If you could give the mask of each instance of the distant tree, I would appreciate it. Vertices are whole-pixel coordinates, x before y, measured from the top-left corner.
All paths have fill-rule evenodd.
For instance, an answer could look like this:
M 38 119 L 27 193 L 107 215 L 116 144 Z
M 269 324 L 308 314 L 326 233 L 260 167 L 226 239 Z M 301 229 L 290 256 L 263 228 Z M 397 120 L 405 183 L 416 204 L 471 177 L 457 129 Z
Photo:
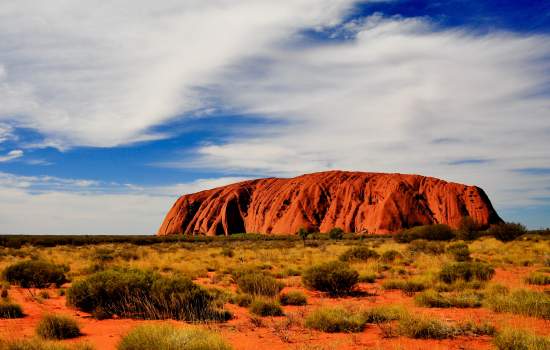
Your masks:
M 489 229 L 489 233 L 499 240 L 504 242 L 511 241 L 526 233 L 527 232 L 526 227 L 519 223 L 499 223 L 501 224 L 494 225 Z
M 467 216 L 462 218 L 457 231 L 456 232 L 456 238 L 464 240 L 475 240 L 479 235 L 479 231 L 480 227 L 471 216 Z
M 329 234 L 329 238 L 337 240 L 338 239 L 342 239 L 344 234 L 344 230 L 338 227 L 335 227 L 330 230 L 328 234 Z
M 306 240 L 309 234 L 309 233 L 305 228 L 301 227 L 298 231 L 297 233 L 299 237 L 303 240 L 304 245 L 305 247 Z

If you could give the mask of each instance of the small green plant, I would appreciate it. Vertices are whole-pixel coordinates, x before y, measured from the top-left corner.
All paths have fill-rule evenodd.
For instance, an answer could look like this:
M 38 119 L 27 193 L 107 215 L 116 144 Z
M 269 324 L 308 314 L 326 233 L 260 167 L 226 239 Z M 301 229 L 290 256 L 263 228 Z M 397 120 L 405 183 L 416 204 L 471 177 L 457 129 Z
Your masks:
M 313 266 L 306 270 L 302 276 L 302 281 L 307 288 L 326 292 L 333 296 L 338 295 L 347 294 L 351 292 L 357 284 L 359 275 L 358 272 L 352 269 L 345 263 L 338 261 L 333 261 Z
M 428 241 L 423 239 L 418 239 L 410 242 L 408 248 L 409 253 L 414 254 L 412 255 L 422 253 L 430 255 L 437 255 L 445 253 L 445 244 L 441 242 Z
M 269 316 L 283 316 L 284 313 L 279 303 L 271 300 L 258 299 L 254 299 L 250 305 L 250 310 L 253 314 L 264 317 Z
M 307 304 L 307 298 L 304 293 L 303 293 L 299 291 L 289 291 L 291 292 L 281 294 L 279 297 L 279 300 L 282 305 L 289 305 L 302 306 Z
M 144 325 L 136 327 L 125 336 L 118 345 L 117 350 L 174 350 L 178 349 L 193 350 L 230 350 L 233 348 L 228 344 L 217 334 L 213 332 L 196 328 L 178 328 L 171 325 L 157 324 L 155 325 Z
M 399 324 L 399 333 L 410 338 L 421 339 L 444 339 L 453 337 L 455 335 L 456 331 L 454 327 L 437 319 L 426 316 L 418 317 L 414 317 L 409 315 L 400 319 Z
M 521 289 L 510 292 L 507 288 L 500 286 L 494 286 L 487 291 L 484 300 L 487 307 L 496 312 L 508 312 L 547 319 L 550 319 L 550 295 L 543 293 L 529 290 Z
M 386 290 L 400 290 L 407 294 L 419 292 L 425 290 L 427 287 L 427 283 L 423 281 L 417 280 L 393 279 L 389 279 L 391 280 L 383 281 L 382 288 Z
M 29 260 L 16 263 L 7 267 L 4 271 L 3 274 L 4 279 L 11 283 L 19 285 L 24 288 L 45 288 L 54 283 L 58 287 L 68 281 L 65 275 L 67 268 L 63 266 L 53 264 L 49 262 L 38 260 Z
M 252 302 L 253 298 L 250 294 L 246 294 L 238 293 L 233 296 L 231 300 L 232 302 L 233 303 L 239 306 L 244 307 L 248 307 Z
M 346 332 L 361 332 L 363 329 L 366 323 L 364 316 L 360 313 L 355 313 L 343 308 L 337 307 L 322 307 L 315 310 L 308 315 L 305 320 L 305 325 L 306 327 L 329 333 Z
M 377 323 L 375 324 L 383 323 L 391 321 L 398 320 L 408 315 L 407 311 L 404 307 L 400 306 L 378 306 L 369 309 L 363 313 L 364 320 L 368 323 Z
M 470 253 L 468 246 L 464 243 L 456 243 L 449 245 L 446 250 L 447 253 L 453 256 L 454 260 L 460 262 L 469 261 L 471 260 Z
M 550 338 L 536 335 L 523 330 L 513 329 L 508 328 L 503 330 L 497 334 L 493 341 L 494 344 L 498 350 L 545 350 L 550 349 Z
M 467 282 L 472 280 L 485 281 L 491 280 L 495 273 L 494 268 L 490 265 L 478 262 L 458 262 L 444 265 L 439 275 L 440 280 L 446 283 L 452 283 L 458 280 L 462 280 Z
M 284 284 L 278 281 L 273 277 L 265 273 L 253 271 L 248 271 L 237 275 L 236 279 L 236 283 L 240 291 L 244 293 L 248 293 L 253 295 L 274 296 L 280 292 L 284 286 Z
M 5 319 L 17 318 L 21 318 L 25 316 L 22 309 L 20 305 L 12 302 L 7 301 L 3 301 L 1 302 L 0 303 L 0 318 Z
M 549 285 L 550 283 L 550 275 L 542 273 L 534 272 L 529 275 L 526 279 L 526 283 L 534 285 Z
M 80 329 L 77 322 L 70 317 L 63 315 L 47 315 L 42 318 L 38 324 L 36 329 L 36 333 L 41 337 L 45 339 L 68 339 L 77 337 L 81 334 Z
M 353 261 L 366 261 L 370 259 L 375 259 L 379 258 L 379 254 L 375 251 L 366 247 L 359 246 L 361 247 L 354 247 L 350 248 L 340 255 L 339 260 L 346 262 Z
M 336 228 L 332 228 L 328 233 L 329 238 L 334 240 L 338 240 L 343 238 L 344 234 L 344 230 L 338 227 L 334 227 Z
M 462 292 L 454 294 L 443 294 L 430 289 L 419 294 L 414 298 L 417 305 L 426 307 L 445 308 L 455 307 L 458 308 L 474 308 L 479 307 L 482 305 L 481 301 L 482 299 L 480 294 L 468 292 Z
M 380 260 L 385 263 L 390 263 L 396 260 L 396 259 L 400 259 L 403 258 L 402 254 L 395 250 L 390 250 L 386 251 L 381 255 Z
M 506 242 L 511 241 L 519 237 L 527 232 L 526 227 L 519 223 L 501 223 L 496 225 L 491 226 L 488 232 L 492 235 L 497 239 L 501 241 Z

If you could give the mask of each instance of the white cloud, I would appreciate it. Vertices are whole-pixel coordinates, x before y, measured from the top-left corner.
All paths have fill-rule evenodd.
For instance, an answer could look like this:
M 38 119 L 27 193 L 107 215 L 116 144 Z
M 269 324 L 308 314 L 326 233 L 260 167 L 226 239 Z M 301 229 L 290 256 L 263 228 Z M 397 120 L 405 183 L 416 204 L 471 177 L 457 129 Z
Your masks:
M 16 149 L 18 150 L 13 150 L 4 155 L 0 155 L 0 163 L 2 162 L 6 162 L 22 157 L 24 154 L 25 153 L 21 150 L 20 150 Z
M 461 30 L 435 31 L 423 19 L 384 19 L 374 16 L 353 27 L 355 39 L 344 43 L 330 42 L 303 49 L 274 50 L 262 60 L 256 60 L 254 72 L 248 70 L 252 63 L 240 64 L 215 87 L 225 105 L 236 106 L 239 112 L 279 120 L 267 130 L 261 127 L 247 130 L 246 136 L 234 135 L 224 142 L 198 148 L 199 157 L 193 165 L 241 172 L 253 170 L 257 173 L 290 175 L 333 168 L 374 171 L 418 173 L 483 186 L 499 207 L 533 204 L 532 194 L 549 180 L 547 175 L 526 176 L 509 169 L 528 167 L 548 167 L 550 163 L 550 100 L 548 91 L 541 90 L 550 80 L 548 74 L 550 49 L 548 36 L 524 36 L 501 32 L 478 36 Z M 468 159 L 481 160 L 469 164 Z
M 119 184 L 105 183 L 83 179 L 72 179 L 44 176 L 18 176 L 0 171 L 0 234 L 152 234 L 156 232 L 168 210 L 179 195 L 194 192 L 243 180 L 242 178 L 220 178 L 198 179 L 194 181 L 170 186 L 139 187 L 130 185 L 123 186 Z
M 42 2 L 22 0 L 15 2 L 3 2 L 0 8 L 0 119 L 7 119 L 19 125 L 36 129 L 48 137 L 44 144 L 64 148 L 76 145 L 107 146 L 165 137 L 148 129 L 174 117 L 203 107 L 200 94 L 196 88 L 210 83 L 228 65 L 264 52 L 300 29 L 334 24 L 351 5 L 353 0 L 292 0 L 282 1 L 260 0 L 175 0 L 153 1 L 140 0 L 88 1 L 84 3 L 62 0 Z

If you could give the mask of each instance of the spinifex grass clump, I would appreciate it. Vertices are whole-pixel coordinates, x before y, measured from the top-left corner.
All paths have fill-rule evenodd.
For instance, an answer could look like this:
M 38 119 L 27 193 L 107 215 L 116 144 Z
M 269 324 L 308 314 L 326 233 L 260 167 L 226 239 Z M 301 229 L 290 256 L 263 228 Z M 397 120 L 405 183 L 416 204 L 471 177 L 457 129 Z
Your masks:
M 458 262 L 444 265 L 439 276 L 441 281 L 448 283 L 452 283 L 459 280 L 466 281 L 466 282 L 474 280 L 483 281 L 488 281 L 494 276 L 495 272 L 494 268 L 490 265 L 478 262 Z
M 470 252 L 468 247 L 469 246 L 464 243 L 455 243 L 450 245 L 446 248 L 446 252 L 451 255 L 453 256 L 454 260 L 461 262 L 467 261 L 471 261 Z
M 36 329 L 37 334 L 41 337 L 45 339 L 57 339 L 55 340 L 68 339 L 77 337 L 81 334 L 78 324 L 75 320 L 68 316 L 62 315 L 45 315 L 40 321 Z
M 352 261 L 366 261 L 370 259 L 375 259 L 379 258 L 379 254 L 375 251 L 369 248 L 365 247 L 355 247 L 347 249 L 341 256 L 340 254 L 339 260 L 347 262 Z
M 11 283 L 20 285 L 21 287 L 28 288 L 34 287 L 37 288 L 45 288 L 54 283 L 58 287 L 67 281 L 65 274 L 68 269 L 64 266 L 56 265 L 47 261 L 35 260 L 29 260 L 16 263 L 7 267 L 4 271 L 3 274 L 4 279 Z
M 275 301 L 266 299 L 254 299 L 250 305 L 250 310 L 253 314 L 264 317 L 269 316 L 283 316 L 284 313 L 279 303 Z
M 493 342 L 498 350 L 545 350 L 550 349 L 550 338 L 536 335 L 522 330 L 512 329 L 507 328 L 498 333 Z
M 406 280 L 404 279 L 391 279 L 386 281 L 382 283 L 382 288 L 386 290 L 400 290 L 406 294 L 410 294 L 422 291 L 427 289 L 428 285 L 426 281 L 411 279 Z
M 416 303 L 420 306 L 440 308 L 448 308 L 452 307 L 463 308 L 471 308 L 480 307 L 481 305 L 482 296 L 478 293 L 469 292 L 449 293 L 443 294 L 433 290 L 428 290 L 417 295 L 415 298 Z
M 21 306 L 12 302 L 8 301 L 1 301 L 0 304 L 0 318 L 20 318 L 24 317 L 24 315 Z
M 117 350 L 180 350 L 230 350 L 233 348 L 225 342 L 220 336 L 212 332 L 195 328 L 177 328 L 171 325 L 143 325 L 134 329 L 124 337 L 118 345 Z
M 226 313 L 216 310 L 213 296 L 205 289 L 185 277 L 164 277 L 155 273 L 138 270 L 106 270 L 92 275 L 80 281 L 75 282 L 67 292 L 67 303 L 85 311 L 94 313 L 98 318 L 107 318 L 115 314 L 126 317 L 152 319 L 165 319 L 169 318 L 192 321 L 201 320 L 222 320 L 228 317 Z
M 366 320 L 363 314 L 358 312 L 354 312 L 340 307 L 322 307 L 315 310 L 306 317 L 305 323 L 306 327 L 329 333 L 346 332 L 361 332 L 366 324 Z
M 284 286 L 284 284 L 278 281 L 273 277 L 265 273 L 248 269 L 247 271 L 234 272 L 234 279 L 240 291 L 244 293 L 248 293 L 253 295 L 274 296 L 280 292 Z
M 508 312 L 547 319 L 550 319 L 550 295 L 543 293 L 529 290 L 521 289 L 513 291 L 509 291 L 506 287 L 498 286 L 494 286 L 486 292 L 485 299 L 485 305 L 494 311 L 499 312 Z
M 338 261 L 334 261 L 313 266 L 305 271 L 302 276 L 302 280 L 305 286 L 309 288 L 329 293 L 331 295 L 340 295 L 350 293 L 354 288 L 358 281 L 359 276 L 358 272 L 352 269 L 345 263 Z
M 9 341 L 0 341 L 0 349 L 3 350 L 94 350 L 95 348 L 90 344 L 86 342 L 75 343 L 69 344 L 62 344 L 56 341 L 50 341 L 42 339 L 37 337 L 32 339 L 20 339 Z
M 550 283 L 550 274 L 546 274 L 537 272 L 533 272 L 535 273 L 532 273 L 527 277 L 525 281 L 529 284 L 536 285 L 549 285 Z
M 284 293 L 279 296 L 279 300 L 282 305 L 289 305 L 302 306 L 307 304 L 307 298 L 302 292 L 298 291 L 289 291 L 291 292 Z

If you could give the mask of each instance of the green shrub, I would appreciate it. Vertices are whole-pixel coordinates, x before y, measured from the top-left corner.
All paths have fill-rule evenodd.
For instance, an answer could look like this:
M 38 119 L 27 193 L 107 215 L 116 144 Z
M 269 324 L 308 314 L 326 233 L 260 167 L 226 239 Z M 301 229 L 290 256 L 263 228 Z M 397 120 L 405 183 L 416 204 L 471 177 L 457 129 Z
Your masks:
M 433 290 L 428 290 L 415 296 L 415 302 L 420 306 L 442 308 L 448 308 L 452 307 L 461 308 L 472 308 L 481 306 L 481 295 L 469 292 L 464 292 L 456 294 L 445 295 Z
M 468 216 L 462 218 L 458 228 L 455 232 L 457 239 L 468 241 L 474 240 L 478 238 L 479 236 L 480 225 L 477 224 L 473 218 Z
M 250 305 L 250 310 L 253 314 L 264 317 L 269 316 L 282 316 L 284 315 L 283 311 L 281 307 L 277 302 L 270 300 L 258 299 L 254 299 Z
M 340 307 L 322 307 L 315 310 L 308 315 L 305 320 L 305 326 L 314 329 L 325 332 L 333 333 L 340 332 L 361 332 L 366 324 L 365 318 L 359 313 L 355 313 Z
M 426 283 L 422 281 L 416 280 L 393 279 L 389 279 L 391 280 L 383 281 L 382 288 L 386 290 L 400 290 L 408 294 L 422 291 L 426 289 L 427 287 Z
M 354 247 L 347 250 L 341 255 L 340 254 L 339 260 L 347 262 L 350 261 L 366 261 L 370 259 L 375 259 L 379 258 L 379 254 L 375 251 L 366 247 Z
M 39 322 L 36 329 L 37 334 L 41 337 L 47 339 L 68 339 L 77 337 L 81 334 L 79 326 L 77 322 L 72 318 L 68 316 L 62 315 L 45 315 Z
M 391 321 L 398 320 L 404 317 L 408 314 L 407 310 L 400 306 L 378 306 L 369 309 L 362 314 L 367 324 L 368 323 L 375 323 L 377 324 Z
M 394 234 L 394 239 L 401 243 L 408 243 L 414 240 L 421 239 L 439 241 L 447 241 L 452 239 L 456 236 L 454 232 L 448 225 L 442 224 L 435 224 L 431 225 L 427 225 L 414 227 L 403 231 L 395 235 Z
M 291 292 L 281 294 L 279 297 L 279 300 L 282 305 L 289 305 L 302 306 L 307 304 L 307 298 L 302 292 L 298 291 L 289 291 Z
M 519 223 L 502 223 L 495 225 L 491 226 L 488 232 L 492 235 L 497 239 L 501 241 L 506 242 L 511 241 L 526 233 L 527 231 L 523 225 Z
M 217 334 L 206 330 L 195 328 L 180 328 L 170 325 L 144 325 L 136 327 L 125 336 L 118 345 L 117 350 L 181 350 L 230 350 L 233 348 L 228 344 Z
M 487 307 L 496 312 L 508 312 L 547 319 L 550 319 L 550 295 L 544 293 L 522 289 L 511 292 L 506 288 L 497 286 L 489 289 L 486 293 L 484 300 Z
M 534 272 L 536 273 L 531 273 L 526 279 L 527 284 L 538 285 L 546 285 L 550 284 L 550 275 Z
M 385 263 L 390 263 L 396 260 L 397 259 L 401 259 L 402 257 L 401 253 L 395 250 L 390 250 L 386 251 L 381 255 L 380 260 Z
M 247 307 L 252 303 L 253 297 L 249 294 L 245 294 L 237 293 L 239 294 L 235 294 L 232 299 L 232 303 L 242 307 Z
M 334 261 L 312 266 L 303 273 L 302 278 L 304 285 L 308 288 L 329 293 L 331 295 L 340 295 L 350 293 L 356 285 L 359 277 L 358 272 L 352 269 L 345 263 L 338 261 Z
M 344 233 L 343 229 L 336 227 L 334 228 L 332 228 L 328 233 L 329 238 L 335 240 L 342 239 L 344 235 Z
M 425 316 L 421 317 L 405 316 L 399 320 L 399 334 L 412 338 L 419 339 L 444 339 L 453 337 L 455 335 L 456 331 L 454 327 L 437 319 Z
M 408 246 L 408 250 L 411 254 L 415 254 L 422 253 L 430 255 L 437 255 L 445 253 L 445 244 L 441 242 L 437 242 L 429 241 L 423 239 L 419 239 L 410 242 Z
M 253 295 L 274 296 L 278 294 L 283 288 L 284 284 L 278 281 L 271 276 L 261 272 L 250 271 L 243 273 L 239 274 L 236 279 L 236 283 L 240 291 L 244 293 L 248 293 Z
M 447 253 L 452 255 L 454 259 L 455 260 L 459 262 L 469 261 L 471 260 L 470 253 L 469 249 L 467 244 L 462 243 L 456 243 L 449 245 L 446 250 Z
M 490 265 L 478 262 L 458 262 L 444 265 L 439 275 L 440 280 L 446 283 L 452 283 L 458 280 L 462 280 L 467 282 L 472 280 L 485 281 L 491 280 L 495 273 L 494 268 Z
M 160 319 L 171 318 L 181 320 L 224 320 L 229 314 L 215 310 L 214 297 L 204 288 L 192 282 L 189 278 L 176 276 L 169 278 L 150 272 L 135 270 L 106 270 L 89 276 L 82 280 L 76 282 L 67 290 L 67 303 L 84 311 L 93 313 L 97 318 L 107 318 L 115 314 L 127 317 L 153 319 Z
M 545 350 L 550 349 L 550 338 L 536 335 L 522 330 L 514 329 L 504 329 L 503 331 L 499 332 L 493 341 L 494 344 L 498 350 Z
M 18 304 L 13 303 L 8 301 L 4 301 L 0 302 L 0 318 L 5 319 L 16 318 L 20 318 L 24 317 L 24 315 L 21 306 Z
M 65 275 L 66 267 L 54 264 L 49 262 L 38 260 L 29 260 L 27 261 L 19 262 L 9 266 L 4 270 L 3 275 L 4 279 L 11 283 L 17 284 L 24 288 L 45 288 L 54 283 L 58 287 L 68 281 Z

